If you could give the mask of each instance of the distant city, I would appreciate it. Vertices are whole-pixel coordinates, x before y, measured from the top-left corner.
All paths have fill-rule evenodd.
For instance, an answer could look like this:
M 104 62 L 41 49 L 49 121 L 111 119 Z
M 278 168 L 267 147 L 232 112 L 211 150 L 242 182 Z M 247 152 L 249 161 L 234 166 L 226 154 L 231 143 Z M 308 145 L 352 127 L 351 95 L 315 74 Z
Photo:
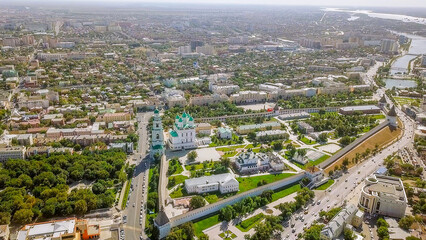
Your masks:
M 296 240 L 424 240 L 426 208 L 426 10 L 419 2 L 419 8 L 392 8 L 394 2 L 382 7 L 294 6 L 263 4 L 214 4 L 121 2 L 11 1 L 0 4 L 0 240 L 70 239 L 137 240 L 148 239 L 197 240 Z

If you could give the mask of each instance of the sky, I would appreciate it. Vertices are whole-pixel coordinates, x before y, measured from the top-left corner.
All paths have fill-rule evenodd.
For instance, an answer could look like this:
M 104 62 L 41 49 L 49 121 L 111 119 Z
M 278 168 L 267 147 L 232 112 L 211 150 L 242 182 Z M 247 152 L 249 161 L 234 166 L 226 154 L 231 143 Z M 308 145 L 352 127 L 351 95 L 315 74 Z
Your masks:
M 101 2 L 153 2 L 158 3 L 158 2 L 181 3 L 192 3 L 225 4 L 254 4 L 277 5 L 300 5 L 323 6 L 371 6 L 394 7 L 426 7 L 426 0 L 296 0 L 298 1 L 292 0 L 88 0 L 86 1 Z

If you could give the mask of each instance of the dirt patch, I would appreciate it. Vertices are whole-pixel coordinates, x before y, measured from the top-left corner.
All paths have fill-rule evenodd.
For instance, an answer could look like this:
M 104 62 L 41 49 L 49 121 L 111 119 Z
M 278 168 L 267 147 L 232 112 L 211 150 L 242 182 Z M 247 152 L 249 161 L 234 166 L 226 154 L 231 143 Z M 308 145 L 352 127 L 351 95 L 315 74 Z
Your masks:
M 401 125 L 399 121 L 399 128 L 395 129 L 387 126 L 374 135 L 369 138 L 360 144 L 355 148 L 343 156 L 338 160 L 332 164 L 328 166 L 324 171 L 328 173 L 331 169 L 332 171 L 336 165 L 340 166 L 345 158 L 348 158 L 350 162 L 348 168 L 352 167 L 355 163 L 352 163 L 352 159 L 356 157 L 356 153 L 362 154 L 368 148 L 372 151 L 377 143 L 379 145 L 379 149 L 389 143 L 402 134 Z

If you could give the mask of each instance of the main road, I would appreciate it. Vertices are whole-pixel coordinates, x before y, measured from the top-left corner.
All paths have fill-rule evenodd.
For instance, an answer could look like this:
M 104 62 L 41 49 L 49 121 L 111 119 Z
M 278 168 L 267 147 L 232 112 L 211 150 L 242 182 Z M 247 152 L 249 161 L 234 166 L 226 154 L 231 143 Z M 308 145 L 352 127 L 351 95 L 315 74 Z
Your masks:
M 304 227 L 308 227 L 319 217 L 318 215 L 321 210 L 327 210 L 337 206 L 341 206 L 344 200 L 350 200 L 354 198 L 357 202 L 359 195 L 359 188 L 357 188 L 367 176 L 371 175 L 379 166 L 383 165 L 383 160 L 388 156 L 408 145 L 412 144 L 414 131 L 416 125 L 414 121 L 398 108 L 395 108 L 399 118 L 403 124 L 403 135 L 395 142 L 391 144 L 378 153 L 348 170 L 348 172 L 336 180 L 334 185 L 330 187 L 327 191 L 317 194 L 315 198 L 315 205 L 309 205 L 306 216 L 303 212 L 294 213 L 291 219 L 289 227 L 285 228 L 281 235 L 282 239 L 296 239 L 297 234 L 304 232 Z M 375 94 L 376 98 L 383 95 L 386 90 L 380 87 Z M 297 221 L 295 216 L 303 216 L 303 222 L 299 217 Z M 354 191 L 356 187 L 358 191 Z M 294 224 L 293 228 L 290 226 Z
M 136 165 L 132 181 L 132 191 L 129 195 L 128 199 L 128 203 L 125 210 L 122 212 L 122 216 L 126 218 L 127 222 L 123 220 L 123 226 L 125 235 L 124 239 L 128 240 L 145 239 L 147 238 L 144 232 L 146 213 L 146 207 L 148 184 L 150 159 L 148 154 L 149 144 L 148 123 L 152 115 L 151 111 L 146 113 L 138 113 L 136 117 L 138 124 L 137 132 L 139 136 L 138 148 L 134 156 L 134 163 Z M 127 199 L 123 199 L 123 201 L 127 201 Z

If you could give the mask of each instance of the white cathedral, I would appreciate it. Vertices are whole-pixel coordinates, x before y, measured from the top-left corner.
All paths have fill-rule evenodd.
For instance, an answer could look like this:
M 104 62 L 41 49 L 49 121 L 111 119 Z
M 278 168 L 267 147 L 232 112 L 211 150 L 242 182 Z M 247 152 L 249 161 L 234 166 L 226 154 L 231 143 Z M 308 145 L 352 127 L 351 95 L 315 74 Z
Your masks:
M 175 119 L 175 123 L 172 130 L 169 133 L 169 137 L 168 144 L 171 150 L 175 151 L 180 150 L 197 148 L 196 139 L 196 134 L 194 120 L 190 115 L 185 112 L 181 116 L 177 115 Z

